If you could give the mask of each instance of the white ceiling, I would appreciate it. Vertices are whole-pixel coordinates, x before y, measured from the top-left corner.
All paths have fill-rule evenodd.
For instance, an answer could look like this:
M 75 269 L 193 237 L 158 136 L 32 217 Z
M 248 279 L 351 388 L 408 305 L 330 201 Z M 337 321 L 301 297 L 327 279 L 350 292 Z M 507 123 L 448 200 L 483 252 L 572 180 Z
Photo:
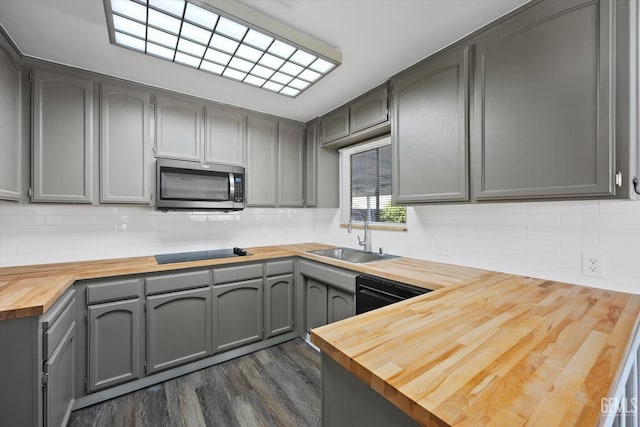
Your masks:
M 293 99 L 111 45 L 109 41 L 104 8 L 102 0 L 0 0 L 0 22 L 25 55 L 44 59 L 238 106 L 305 122 L 327 112 L 383 82 L 398 72 L 526 2 L 528 0 L 240 0 L 244 5 L 275 18 L 340 50 L 343 56 L 343 64 L 312 87 Z

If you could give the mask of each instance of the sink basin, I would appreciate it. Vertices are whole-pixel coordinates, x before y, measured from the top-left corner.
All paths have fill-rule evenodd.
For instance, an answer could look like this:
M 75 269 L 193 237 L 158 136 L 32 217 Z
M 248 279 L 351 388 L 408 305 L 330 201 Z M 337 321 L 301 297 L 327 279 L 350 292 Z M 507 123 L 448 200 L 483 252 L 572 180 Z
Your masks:
M 308 251 L 310 253 L 328 257 L 353 263 L 364 263 L 392 259 L 398 257 L 394 255 L 373 253 L 349 248 L 331 248 L 333 249 L 328 249 Z

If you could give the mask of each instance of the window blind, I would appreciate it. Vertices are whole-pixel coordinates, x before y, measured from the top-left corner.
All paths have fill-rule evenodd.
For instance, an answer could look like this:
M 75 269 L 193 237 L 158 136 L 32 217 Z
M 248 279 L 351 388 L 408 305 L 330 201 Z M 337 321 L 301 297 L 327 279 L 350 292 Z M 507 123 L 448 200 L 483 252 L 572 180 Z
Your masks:
M 391 222 L 395 223 L 404 222 L 404 207 L 393 207 L 391 203 L 391 145 L 386 145 L 381 147 L 352 154 L 350 158 L 350 168 L 351 172 L 350 185 L 350 214 L 353 215 L 357 212 L 365 216 L 370 222 Z M 358 216 L 353 220 L 359 220 Z

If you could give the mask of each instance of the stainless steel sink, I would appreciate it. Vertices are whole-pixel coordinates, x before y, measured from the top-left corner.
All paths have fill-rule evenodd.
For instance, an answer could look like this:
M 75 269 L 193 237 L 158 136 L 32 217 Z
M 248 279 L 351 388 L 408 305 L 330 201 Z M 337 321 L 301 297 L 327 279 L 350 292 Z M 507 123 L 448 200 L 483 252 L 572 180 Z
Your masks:
M 308 251 L 310 253 L 328 257 L 353 263 L 364 263 L 392 259 L 398 257 L 394 255 L 373 253 L 349 248 L 331 248 L 333 249 L 328 249 Z

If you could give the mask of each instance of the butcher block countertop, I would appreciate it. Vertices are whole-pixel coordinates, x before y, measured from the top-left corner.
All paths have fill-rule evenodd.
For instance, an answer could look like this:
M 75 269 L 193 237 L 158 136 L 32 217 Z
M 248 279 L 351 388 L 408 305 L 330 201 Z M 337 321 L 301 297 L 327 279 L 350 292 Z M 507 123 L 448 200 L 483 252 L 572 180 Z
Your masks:
M 489 271 L 406 258 L 400 258 L 364 264 L 355 264 L 309 253 L 306 251 L 329 248 L 334 246 L 315 243 L 298 244 L 247 248 L 251 256 L 215 259 L 159 265 L 153 256 L 22 266 L 0 268 L 0 321 L 8 319 L 36 316 L 45 313 L 64 292 L 78 280 L 90 279 L 211 266 L 272 259 L 293 256 L 298 256 L 328 264 L 432 289 L 438 289 L 446 286 L 471 280 L 486 275 Z
M 596 426 L 599 421 L 602 398 L 612 396 L 639 320 L 640 296 L 501 273 L 495 273 L 312 330 L 311 339 L 322 351 L 401 409 L 420 424 L 427 426 Z

